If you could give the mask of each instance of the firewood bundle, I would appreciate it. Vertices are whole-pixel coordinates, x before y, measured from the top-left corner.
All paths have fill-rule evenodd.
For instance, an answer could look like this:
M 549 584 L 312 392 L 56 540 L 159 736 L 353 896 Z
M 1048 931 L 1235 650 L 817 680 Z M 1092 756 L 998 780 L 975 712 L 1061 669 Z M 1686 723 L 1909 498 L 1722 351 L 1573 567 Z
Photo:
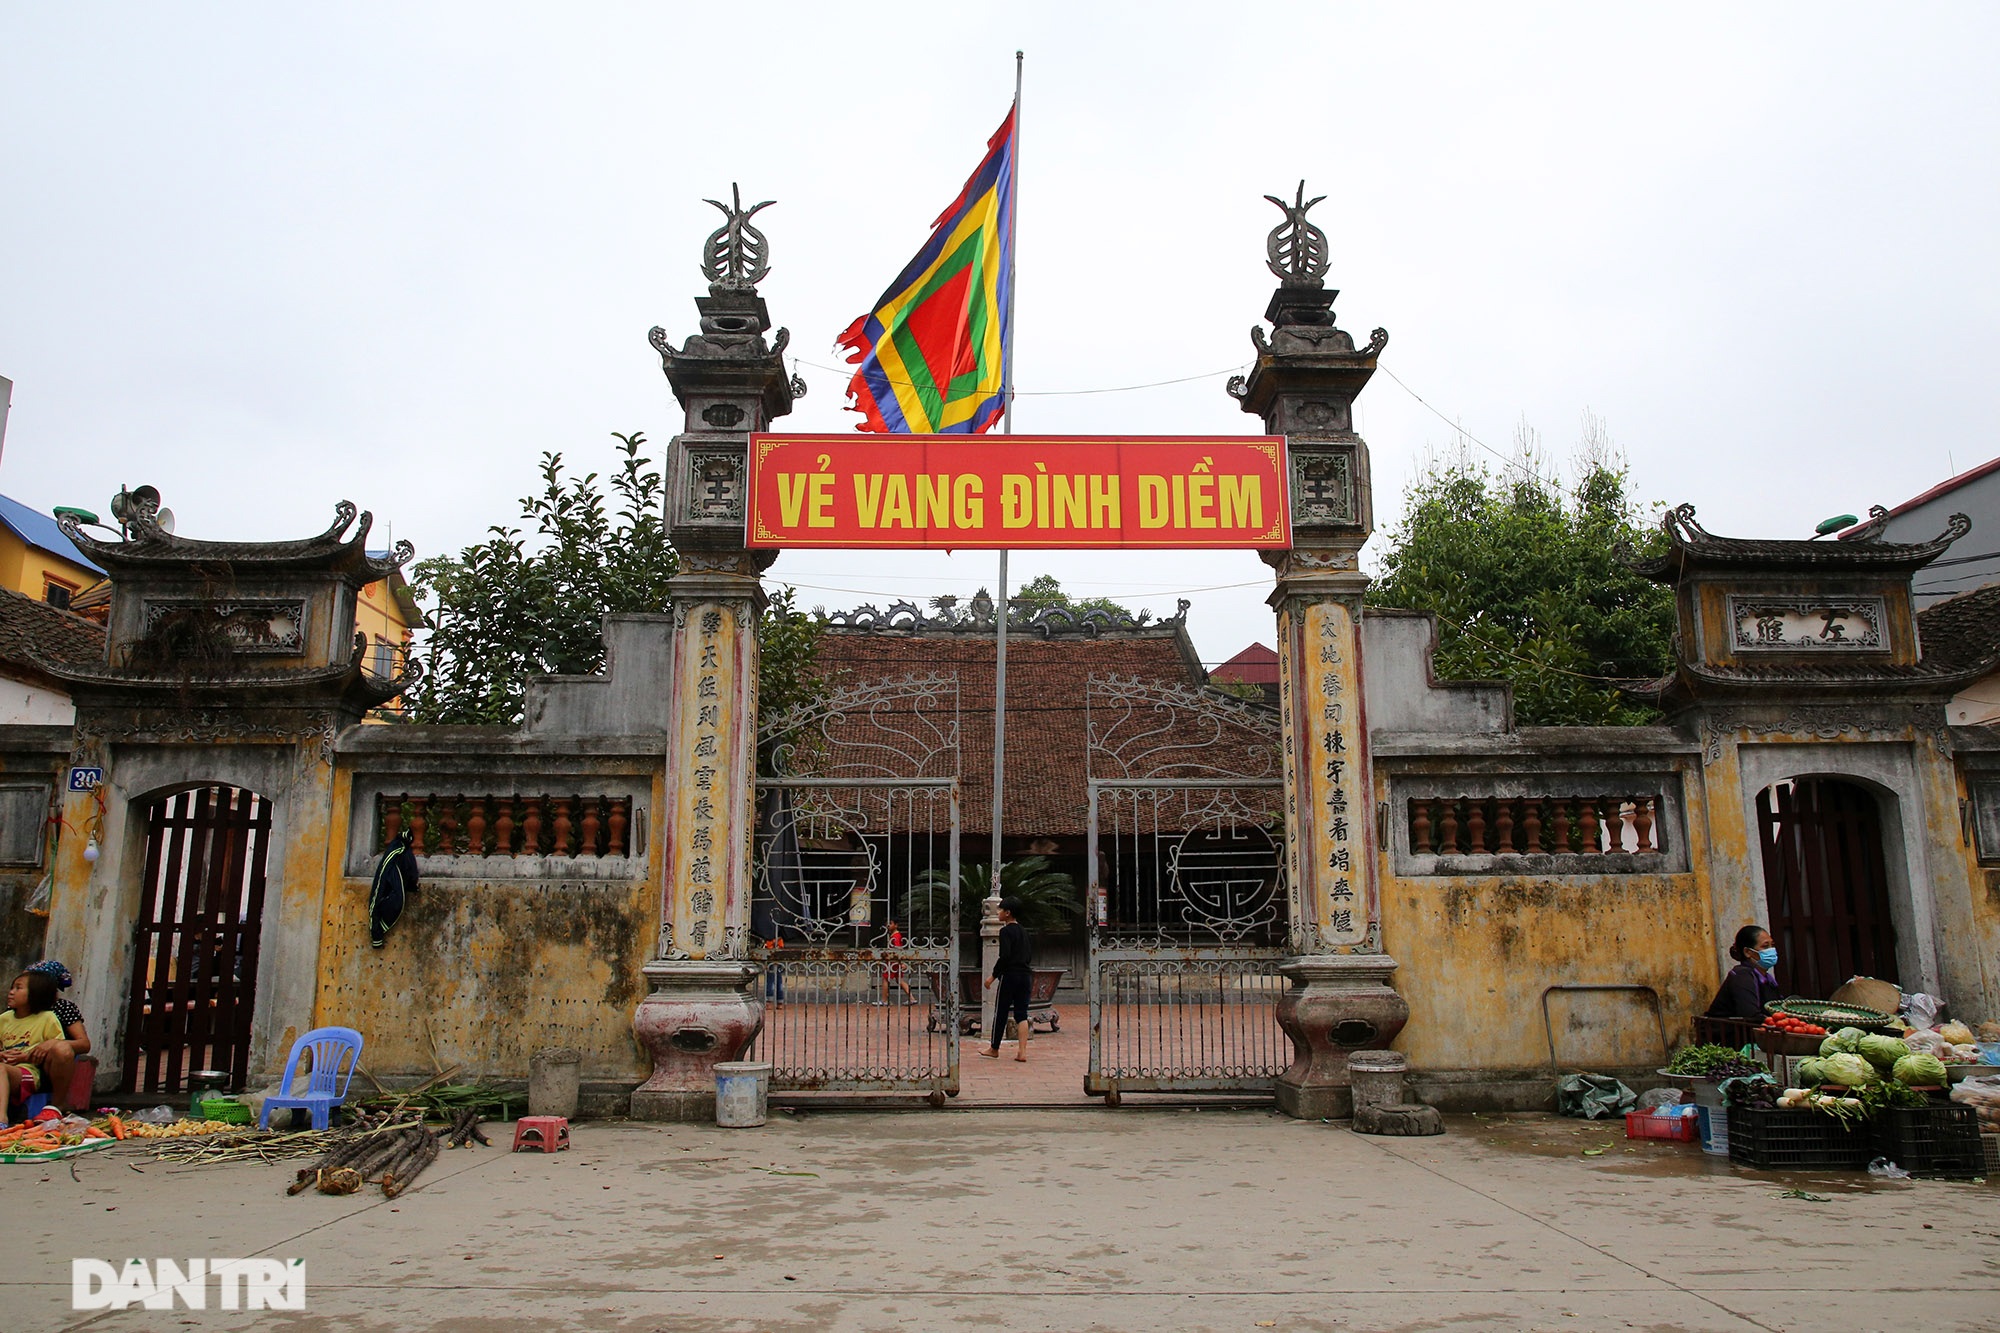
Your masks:
M 419 1122 L 393 1121 L 382 1125 L 360 1128 L 331 1147 L 314 1166 L 299 1170 L 287 1193 L 294 1196 L 312 1187 L 331 1195 L 355 1193 L 368 1181 L 379 1181 L 385 1197 L 394 1198 L 402 1194 L 437 1156 L 440 1149 L 440 1136 Z

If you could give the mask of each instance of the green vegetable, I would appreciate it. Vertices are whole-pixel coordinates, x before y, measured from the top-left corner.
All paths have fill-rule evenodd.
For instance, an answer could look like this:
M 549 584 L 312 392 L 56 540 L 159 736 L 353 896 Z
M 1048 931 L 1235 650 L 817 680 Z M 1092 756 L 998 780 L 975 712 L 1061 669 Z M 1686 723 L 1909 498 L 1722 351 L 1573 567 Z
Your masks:
M 1860 1042 L 1867 1035 L 1859 1029 L 1851 1027 L 1844 1027 L 1828 1035 L 1821 1044 L 1819 1054 L 1823 1057 L 1839 1053 L 1854 1053 L 1858 1051 Z
M 1759 1064 L 1746 1058 L 1733 1048 L 1716 1044 L 1685 1046 L 1666 1067 L 1666 1073 L 1694 1077 L 1726 1078 L 1764 1072 Z
M 1859 1093 L 1860 1099 L 1871 1115 L 1884 1109 L 1893 1108 L 1921 1108 L 1930 1104 L 1925 1095 L 1917 1092 L 1901 1083 L 1891 1080 L 1871 1085 Z
M 1898 1084 L 1914 1086 L 1944 1086 L 1948 1081 L 1948 1073 L 1944 1065 L 1935 1055 L 1926 1053 L 1913 1053 L 1898 1059 L 1893 1067 L 1893 1078 Z
M 1878 1081 L 1880 1076 L 1872 1065 L 1860 1055 L 1842 1052 L 1822 1058 L 1828 1082 L 1849 1088 L 1861 1088 Z
M 1883 1035 L 1870 1034 L 1862 1037 L 1857 1045 L 1857 1053 L 1861 1055 L 1879 1070 L 1888 1071 L 1900 1060 L 1911 1053 L 1906 1043 L 1899 1039 Z
M 1811 1057 L 1801 1061 L 1798 1067 L 1798 1077 L 1802 1085 L 1809 1088 L 1815 1088 L 1832 1081 L 1827 1072 L 1826 1059 L 1819 1057 Z

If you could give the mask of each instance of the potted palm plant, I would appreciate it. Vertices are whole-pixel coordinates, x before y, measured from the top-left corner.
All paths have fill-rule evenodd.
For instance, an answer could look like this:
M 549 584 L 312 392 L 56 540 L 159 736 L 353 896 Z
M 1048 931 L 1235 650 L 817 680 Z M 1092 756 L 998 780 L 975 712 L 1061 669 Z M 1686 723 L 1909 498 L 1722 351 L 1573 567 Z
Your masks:
M 1084 910 L 1072 875 L 1052 867 L 1045 856 L 1033 855 L 1002 863 L 1000 871 L 1000 897 L 1014 900 L 1020 909 L 1017 918 L 1034 935 L 1063 932 Z M 957 927 L 961 934 L 977 938 L 985 901 L 991 889 L 992 863 L 967 863 L 960 866 L 958 879 L 959 909 Z M 940 928 L 949 910 L 949 872 L 933 869 L 918 880 L 912 902 L 912 918 L 933 929 Z M 1056 1032 L 1060 1024 L 1052 1000 L 1065 968 L 1034 968 L 1030 1002 L 1031 1020 Z M 976 968 L 960 970 L 961 1030 L 976 1032 L 982 1007 L 980 972 Z

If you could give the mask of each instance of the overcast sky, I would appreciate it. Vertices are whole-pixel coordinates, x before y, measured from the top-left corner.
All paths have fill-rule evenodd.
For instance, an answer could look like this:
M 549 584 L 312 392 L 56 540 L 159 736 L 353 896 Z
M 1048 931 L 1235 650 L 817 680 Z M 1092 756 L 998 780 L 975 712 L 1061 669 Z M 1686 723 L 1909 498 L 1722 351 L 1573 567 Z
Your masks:
M 60 6 L 14 2 L 0 8 L 0 374 L 16 380 L 0 490 L 30 504 L 102 506 L 119 484 L 156 484 L 191 537 L 276 539 L 313 533 L 349 497 L 427 554 L 456 549 L 513 515 L 545 449 L 593 469 L 610 465 L 611 430 L 643 430 L 662 448 L 678 416 L 646 331 L 694 332 L 699 248 L 733 179 L 761 200 L 775 267 L 762 288 L 812 388 L 783 429 L 851 429 L 832 341 L 909 259 L 1007 110 L 1016 47 L 1027 50 L 1021 171 L 1016 430 L 1042 432 L 1254 432 L 1223 388 L 1270 293 L 1262 240 L 1300 176 L 1320 195 L 1343 328 L 1391 331 L 1382 366 L 1469 433 L 1504 452 L 1524 419 L 1564 458 L 1587 408 L 1605 419 L 1647 501 L 1696 503 L 1707 526 L 1730 534 L 1804 536 L 1823 517 L 1896 502 L 1994 455 L 2000 104 L 1993 6 L 1060 5 Z M 1271 638 L 1267 571 L 1253 555 L 1018 555 L 1016 579 L 1053 571 L 1070 590 L 1170 612 L 1177 590 L 1199 588 L 1190 627 L 1205 659 Z M 826 607 L 970 590 L 992 579 L 992 555 L 787 553 L 771 571 Z M 1451 445 L 1454 429 L 1381 373 L 1358 401 L 1385 529 L 1425 451 Z M 1127 393 L 1065 394 L 1190 376 L 1191 383 Z

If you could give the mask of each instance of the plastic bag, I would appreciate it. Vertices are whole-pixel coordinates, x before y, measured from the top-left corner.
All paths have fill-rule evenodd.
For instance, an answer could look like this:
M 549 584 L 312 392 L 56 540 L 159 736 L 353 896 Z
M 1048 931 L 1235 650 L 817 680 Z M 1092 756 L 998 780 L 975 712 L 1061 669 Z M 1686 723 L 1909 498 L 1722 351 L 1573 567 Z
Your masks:
M 1559 1077 L 1557 1084 L 1557 1110 L 1562 1115 L 1591 1120 L 1621 1115 L 1634 1108 L 1638 1097 L 1630 1088 L 1611 1076 L 1591 1074 L 1572 1074 Z
M 1981 1132 L 2000 1133 L 2000 1076 L 1967 1077 L 1952 1088 L 1950 1099 L 1955 1103 L 1973 1106 L 1977 1115 Z
M 181 1118 L 180 1114 L 167 1105 L 160 1105 L 141 1111 L 124 1119 L 154 1125 L 171 1125 Z
M 1867 1169 L 1870 1176 L 1881 1179 L 1906 1180 L 1911 1178 L 1909 1172 L 1901 1168 L 1893 1161 L 1886 1157 L 1877 1157 L 1870 1162 Z
M 1639 1095 L 1635 1109 L 1643 1112 L 1652 1113 L 1682 1104 L 1686 1101 L 1686 1095 L 1682 1090 L 1674 1088 L 1658 1088 Z
M 1941 1034 L 1934 1030 L 1925 1029 L 1908 1032 L 1902 1038 L 1912 1053 L 1921 1053 L 1941 1057 L 1943 1050 L 1947 1044 Z
M 1905 995 L 1904 1015 L 1912 1027 L 1922 1029 L 1934 1028 L 1945 1004 L 1941 998 L 1924 993 L 1918 992 Z

